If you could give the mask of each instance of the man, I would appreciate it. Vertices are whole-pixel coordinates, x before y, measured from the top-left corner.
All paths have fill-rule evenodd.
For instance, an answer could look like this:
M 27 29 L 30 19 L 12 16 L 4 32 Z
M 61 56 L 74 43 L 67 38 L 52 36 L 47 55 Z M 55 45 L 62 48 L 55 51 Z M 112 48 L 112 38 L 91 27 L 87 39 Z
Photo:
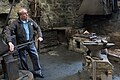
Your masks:
M 41 29 L 40 28 L 32 19 L 28 18 L 28 14 L 26 9 L 24 8 L 20 8 L 18 12 L 18 17 L 19 15 L 18 19 L 17 19 L 11 23 L 11 24 L 6 30 L 6 34 L 7 42 L 9 46 L 9 50 L 12 51 L 14 51 L 14 44 L 12 42 L 12 35 L 14 34 L 16 37 L 16 43 L 19 44 L 25 43 L 30 41 L 34 40 L 34 31 L 37 31 L 38 35 L 38 40 L 41 41 L 43 40 L 42 35 Z M 19 50 L 18 53 L 19 51 L 19 57 L 20 55 L 22 69 L 27 70 L 29 70 L 26 60 L 26 53 L 28 52 L 29 55 L 31 59 L 33 64 L 33 68 L 34 70 L 33 74 L 38 77 L 44 78 L 44 77 L 41 72 L 41 68 L 38 54 L 34 43 L 30 43 L 32 44 L 29 44 L 25 47 Z

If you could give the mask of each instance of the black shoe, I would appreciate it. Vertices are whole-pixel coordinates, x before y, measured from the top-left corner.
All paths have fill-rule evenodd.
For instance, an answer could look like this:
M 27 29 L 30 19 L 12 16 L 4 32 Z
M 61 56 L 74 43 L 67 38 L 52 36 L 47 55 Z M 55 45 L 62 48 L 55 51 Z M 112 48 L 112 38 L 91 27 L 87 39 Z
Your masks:
M 44 77 L 41 71 L 41 70 L 36 71 L 32 72 L 35 78 L 36 77 L 44 78 Z
M 44 78 L 43 74 L 34 74 L 34 77 L 37 77 Z

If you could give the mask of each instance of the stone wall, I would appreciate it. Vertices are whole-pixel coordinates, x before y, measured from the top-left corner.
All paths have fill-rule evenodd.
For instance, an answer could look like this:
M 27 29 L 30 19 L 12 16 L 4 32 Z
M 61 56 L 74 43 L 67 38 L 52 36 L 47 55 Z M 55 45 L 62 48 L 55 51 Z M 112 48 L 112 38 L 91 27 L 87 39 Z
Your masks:
M 84 27 L 90 32 L 94 32 L 98 34 L 99 35 L 106 35 L 110 37 L 110 41 L 115 43 L 117 48 L 119 48 L 120 43 L 118 39 L 115 39 L 119 37 L 118 35 L 120 32 L 120 27 L 119 29 L 120 23 L 120 16 L 119 12 L 113 12 L 112 14 L 108 15 L 97 15 L 96 13 L 96 17 L 94 14 L 91 18 L 90 16 L 86 18 L 87 17 L 81 14 L 80 13 L 80 8 L 83 0 L 34 0 L 39 3 L 39 5 L 38 3 L 39 9 L 37 10 L 42 10 L 39 12 L 41 13 L 37 15 L 41 17 L 40 18 L 39 20 L 40 21 L 36 20 L 41 23 L 40 24 L 43 29 L 46 29 L 56 27 L 71 27 L 75 28 L 76 27 L 81 28 L 79 27 Z M 97 5 L 96 3 L 95 7 Z M 114 9 L 116 10 L 118 8 Z M 114 33 L 117 32 L 117 34 Z M 94 6 L 93 9 L 94 11 Z M 114 6 L 116 7 L 118 6 Z M 114 40 L 113 38 L 114 36 Z
M 2 30 L 1 26 L 2 27 L 5 25 L 7 17 L 10 11 L 12 2 L 14 1 L 12 0 L 0 0 L 0 33 Z M 8 24 L 12 22 L 11 21 L 17 18 L 18 17 L 17 13 L 19 8 L 21 7 L 25 7 L 28 8 L 28 1 L 26 0 L 15 0 L 14 5 L 13 4 L 12 10 L 10 14 Z
M 119 40 L 115 38 L 119 37 L 118 35 L 120 32 L 120 27 L 119 29 L 120 23 L 120 16 L 119 12 L 114 13 L 111 15 L 104 16 L 88 17 L 86 19 L 86 16 L 79 14 L 81 4 L 83 0 L 15 0 L 17 1 L 15 5 L 14 4 L 13 9 L 10 16 L 10 21 L 18 17 L 17 14 L 18 8 L 21 7 L 26 7 L 29 11 L 30 9 L 30 1 L 34 1 L 36 3 L 31 3 L 35 6 L 32 7 L 35 8 L 30 10 L 34 13 L 30 13 L 31 15 L 29 16 L 36 20 L 39 25 L 40 25 L 42 29 L 47 29 L 55 27 L 71 27 L 75 28 L 76 27 L 80 28 L 81 27 L 85 27 L 88 31 L 98 33 L 96 34 L 109 35 L 111 38 L 111 41 L 118 43 L 116 44 L 119 45 Z M 0 14 L 7 13 L 8 15 L 10 8 L 10 4 L 13 1 L 12 0 L 0 0 Z M 4 21 L 2 22 L 0 22 L 0 24 L 4 23 Z M 114 31 L 118 33 L 115 35 Z M 111 37 L 116 36 L 114 38 L 114 39 Z M 0 19 L 2 19 L 1 17 Z M 112 36 L 110 36 L 111 34 Z
M 41 12 L 41 25 L 49 28 L 54 27 L 62 27 L 66 26 L 64 27 L 70 26 L 68 27 L 72 26 L 70 27 L 75 26 L 80 27 L 82 26 L 83 16 L 84 15 L 79 16 L 79 14 L 77 12 L 81 3 L 82 0 L 37 0 L 40 2 Z

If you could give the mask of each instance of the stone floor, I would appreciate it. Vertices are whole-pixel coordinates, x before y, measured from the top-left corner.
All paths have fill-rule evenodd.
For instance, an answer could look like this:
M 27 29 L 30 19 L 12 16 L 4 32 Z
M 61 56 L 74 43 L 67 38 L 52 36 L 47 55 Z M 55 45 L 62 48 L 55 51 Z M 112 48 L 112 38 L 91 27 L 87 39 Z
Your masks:
M 53 50 L 49 51 L 50 52 L 40 54 L 40 60 L 42 68 L 43 73 L 45 77 L 46 78 L 36 78 L 33 80 L 80 80 L 80 76 L 78 72 L 79 71 L 83 70 L 82 69 L 83 55 L 83 54 L 78 53 L 71 51 L 69 51 L 65 45 L 61 45 L 57 47 Z M 117 63 L 113 61 L 110 62 L 112 63 L 114 67 L 113 72 L 114 70 L 113 79 L 111 80 L 120 80 L 120 64 Z M 32 70 L 32 64 L 30 60 L 31 59 L 27 59 L 29 60 L 28 64 L 30 69 Z
M 41 65 L 43 70 L 42 70 L 45 77 L 44 79 L 40 78 L 36 78 L 35 80 L 79 80 L 79 76 L 78 71 L 83 69 L 81 69 L 82 67 L 82 56 L 81 54 L 70 51 L 69 52 L 65 46 L 60 46 L 58 47 L 52 51 L 50 51 L 47 53 L 40 54 L 40 59 Z
M 82 60 L 83 56 L 82 58 L 83 55 L 79 53 L 76 53 L 72 51 L 68 51 L 66 47 L 67 46 L 62 46 L 64 45 L 60 46 L 59 46 L 55 48 L 56 49 L 50 51 L 47 53 L 40 54 L 40 58 L 41 64 L 43 71 L 43 73 L 45 77 L 44 79 L 40 78 L 35 78 L 35 80 L 80 80 L 80 78 L 78 73 L 79 69 L 81 72 L 82 68 L 82 64 L 83 58 Z M 114 65 L 114 69 L 113 72 L 114 70 L 113 80 L 120 80 L 120 65 L 113 62 L 111 63 Z

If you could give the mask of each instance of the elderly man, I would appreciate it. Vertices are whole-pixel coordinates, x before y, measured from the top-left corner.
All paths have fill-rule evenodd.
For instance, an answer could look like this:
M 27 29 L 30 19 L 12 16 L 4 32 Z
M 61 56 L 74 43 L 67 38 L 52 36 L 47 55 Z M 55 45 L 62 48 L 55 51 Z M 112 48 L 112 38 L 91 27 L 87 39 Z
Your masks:
M 14 34 L 16 37 L 16 43 L 19 44 L 25 43 L 30 41 L 34 40 L 34 31 L 37 31 L 38 35 L 38 40 L 41 41 L 43 40 L 42 35 L 41 29 L 40 28 L 32 19 L 28 18 L 28 14 L 26 9 L 24 8 L 20 8 L 18 12 L 18 19 L 17 19 L 11 23 L 11 24 L 8 28 L 7 30 L 6 28 L 6 34 L 7 42 L 9 46 L 9 50 L 12 51 L 14 50 L 14 44 L 12 42 L 12 37 L 10 37 Z M 33 72 L 34 76 L 35 76 L 39 77 L 44 78 L 44 77 L 41 72 L 41 68 L 38 54 L 34 43 L 30 43 L 32 44 L 29 44 L 25 47 L 19 50 L 18 53 L 19 51 L 19 57 L 20 55 L 22 69 L 27 70 L 29 70 L 26 60 L 26 53 L 28 52 L 29 55 L 32 61 L 34 70 Z

